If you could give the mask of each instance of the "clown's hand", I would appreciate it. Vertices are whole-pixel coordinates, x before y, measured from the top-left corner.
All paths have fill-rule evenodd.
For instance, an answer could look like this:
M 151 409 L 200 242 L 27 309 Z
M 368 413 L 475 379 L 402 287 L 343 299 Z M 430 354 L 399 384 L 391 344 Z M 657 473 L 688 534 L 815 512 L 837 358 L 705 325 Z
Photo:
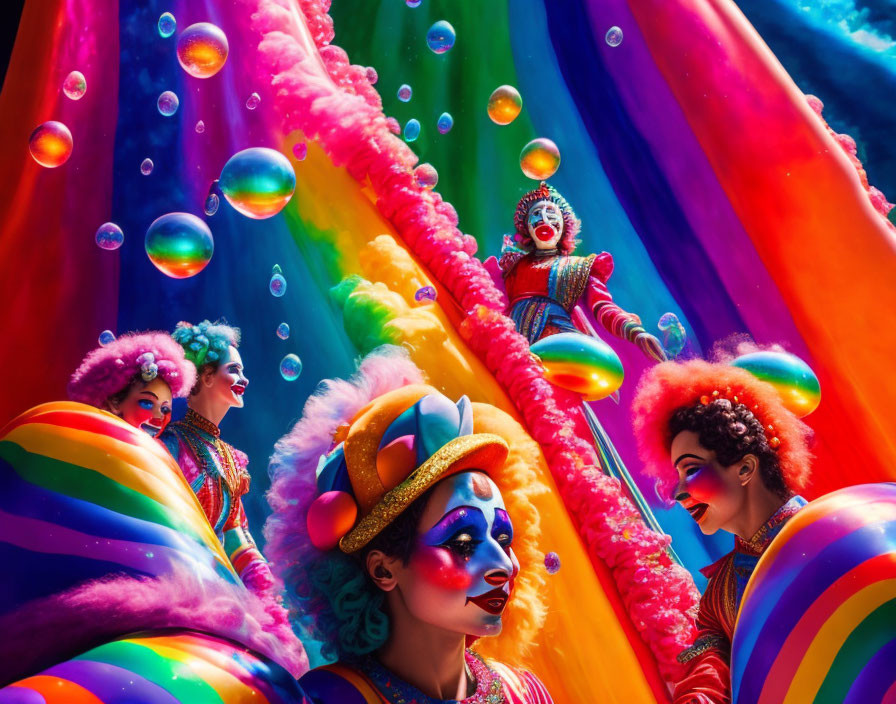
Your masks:
M 637 335 L 634 341 L 640 350 L 647 356 L 659 362 L 668 361 L 662 344 L 657 337 L 646 332 L 642 332 Z

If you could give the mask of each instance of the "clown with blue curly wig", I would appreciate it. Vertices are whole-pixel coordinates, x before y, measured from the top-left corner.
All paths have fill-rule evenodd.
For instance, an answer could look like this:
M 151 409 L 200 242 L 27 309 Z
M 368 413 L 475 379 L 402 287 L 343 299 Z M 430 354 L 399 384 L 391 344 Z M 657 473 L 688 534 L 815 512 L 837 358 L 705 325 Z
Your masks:
M 582 256 L 574 256 L 581 224 L 567 200 L 554 187 L 542 182 L 539 187 L 523 196 L 517 206 L 514 218 L 515 235 L 505 239 L 499 264 L 510 303 L 509 315 L 515 323 L 518 331 L 532 343 L 549 336 L 561 333 L 588 333 L 588 322 L 574 311 L 583 300 L 599 324 L 615 336 L 635 344 L 649 358 L 659 361 L 666 359 L 661 342 L 646 331 L 637 315 L 625 311 L 614 302 L 607 285 L 614 268 L 613 257 L 607 252 Z
M 250 489 L 247 455 L 222 440 L 219 425 L 231 407 L 241 408 L 248 383 L 239 350 L 240 330 L 228 325 L 205 320 L 195 325 L 185 322 L 179 323 L 172 335 L 195 368 L 196 380 L 187 399 L 188 409 L 184 418 L 169 425 L 160 438 L 177 462 L 221 541 L 234 567 L 247 587 L 258 593 L 267 593 L 273 583 L 269 568 L 250 534 L 242 498 Z

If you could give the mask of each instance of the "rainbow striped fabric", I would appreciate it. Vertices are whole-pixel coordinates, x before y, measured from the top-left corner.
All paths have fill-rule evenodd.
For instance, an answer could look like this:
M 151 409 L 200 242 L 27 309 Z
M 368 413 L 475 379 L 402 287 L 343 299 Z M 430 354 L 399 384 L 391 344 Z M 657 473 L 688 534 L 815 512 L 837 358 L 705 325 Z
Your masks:
M 0 574 L 0 614 L 14 611 L 32 599 L 53 595 L 89 580 L 115 575 L 159 577 L 183 567 L 203 578 L 223 579 L 238 585 L 238 579 L 186 481 L 166 450 L 148 435 L 108 413 L 79 403 L 59 402 L 41 405 L 19 416 L 0 431 L 0 561 L 16 567 Z
M 281 667 L 229 641 L 197 633 L 179 633 L 160 635 L 143 635 L 110 642 L 0 690 L 0 704 L 181 704 L 300 704 L 306 701 L 294 678 Z

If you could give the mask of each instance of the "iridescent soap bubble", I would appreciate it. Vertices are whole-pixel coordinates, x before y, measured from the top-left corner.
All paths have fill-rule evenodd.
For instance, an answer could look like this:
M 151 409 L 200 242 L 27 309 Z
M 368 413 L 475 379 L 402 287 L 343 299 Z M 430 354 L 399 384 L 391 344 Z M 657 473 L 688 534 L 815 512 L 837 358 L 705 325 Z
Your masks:
M 294 145 L 292 150 L 295 158 L 299 161 L 304 161 L 307 155 L 307 144 L 304 142 L 299 142 Z
M 412 88 L 407 84 L 402 84 L 398 90 L 397 95 L 398 99 L 402 102 L 407 102 L 411 100 L 412 94 Z
M 205 129 L 205 126 L 204 121 L 200 120 L 196 123 L 195 128 L 195 132 L 200 134 L 204 133 Z
M 285 278 L 282 274 L 282 270 L 280 266 L 275 264 L 272 270 L 272 274 L 269 283 L 269 289 L 271 294 L 276 297 L 281 297 L 286 293 L 287 283 Z
M 158 111 L 164 116 L 168 117 L 172 116 L 177 112 L 179 105 L 179 100 L 176 94 L 171 91 L 164 91 L 158 98 L 157 103 Z
M 410 8 L 414 8 L 419 7 L 422 1 L 423 0 L 406 0 L 406 5 Z
M 242 150 L 229 159 L 222 170 L 219 183 L 220 189 L 227 200 L 239 213 L 254 219 L 265 219 L 279 213 L 289 201 L 295 191 L 296 181 L 295 171 L 287 158 L 279 152 L 272 149 L 256 147 Z
M 160 17 L 158 23 L 158 31 L 161 37 L 167 38 L 173 35 L 176 30 L 176 20 L 173 14 L 169 12 L 165 12 Z
M 662 315 L 659 320 L 657 326 L 662 335 L 662 343 L 668 357 L 673 358 L 677 356 L 684 348 L 686 341 L 686 331 L 676 314 L 670 312 Z
M 490 96 L 487 105 L 487 111 L 491 120 L 497 124 L 502 125 L 510 124 L 520 114 L 522 107 L 522 98 L 519 92 L 515 87 L 508 85 L 502 85 L 495 89 Z
M 36 127 L 29 137 L 29 151 L 36 162 L 47 168 L 54 168 L 63 164 L 70 158 L 73 147 L 73 139 L 70 131 L 63 123 L 56 121 L 48 121 Z
M 70 100 L 78 100 L 83 97 L 86 92 L 86 78 L 80 71 L 72 71 L 65 79 L 63 83 L 63 92 Z
M 255 110 L 258 106 L 261 100 L 259 94 L 253 91 L 247 99 L 246 104 L 246 108 L 249 110 Z
M 98 342 L 100 346 L 105 346 L 110 344 L 116 340 L 116 335 L 110 330 L 105 330 L 100 333 L 98 338 Z
M 290 353 L 283 358 L 280 364 L 280 372 L 282 377 L 288 381 L 295 381 L 300 376 L 302 369 L 302 363 L 297 355 Z
M 447 52 L 453 47 L 456 39 L 456 34 L 452 25 L 443 19 L 434 23 L 427 32 L 426 41 L 429 48 L 436 54 L 442 54 Z
M 227 37 L 221 29 L 215 25 L 208 22 L 201 22 L 189 26 L 179 35 L 177 43 L 177 55 L 179 63 L 186 72 L 194 77 L 204 79 L 215 75 L 224 65 L 228 56 L 229 48 Z
M 544 564 L 547 572 L 552 575 L 557 573 L 561 567 L 561 562 L 557 552 L 550 552 L 545 555 Z
M 368 81 L 371 85 L 375 85 L 378 80 L 378 74 L 376 70 L 372 66 L 365 69 L 366 77 Z
M 163 273 L 172 278 L 188 278 L 202 271 L 210 261 L 214 250 L 214 243 L 211 231 L 203 220 L 192 214 L 180 212 L 172 212 L 157 218 L 147 229 L 145 240 L 145 250 L 152 263 Z
M 207 216 L 212 216 L 216 214 L 220 204 L 220 199 L 216 192 L 210 191 L 204 204 L 204 211 Z
M 154 168 L 154 162 L 149 158 L 145 158 L 141 163 L 140 168 L 141 174 L 146 175 L 150 175 Z
M 620 27 L 616 26 L 612 26 L 607 32 L 605 36 L 605 40 L 608 45 L 612 47 L 617 47 L 623 42 L 623 33 Z
M 100 226 L 95 234 L 95 240 L 97 245 L 104 250 L 116 250 L 123 244 L 124 236 L 123 232 L 117 224 L 111 222 L 107 222 Z
M 422 188 L 431 189 L 437 185 L 438 181 L 438 172 L 433 166 L 427 163 L 425 163 L 418 166 L 414 169 L 414 175 L 417 185 Z
M 451 114 L 446 111 L 439 116 L 437 123 L 437 128 L 440 134 L 445 134 L 451 130 L 454 124 L 454 120 Z
M 280 339 L 285 340 L 289 338 L 290 332 L 290 328 L 287 323 L 283 322 L 277 327 L 276 334 Z
M 528 177 L 535 180 L 546 180 L 555 173 L 559 167 L 561 159 L 559 150 L 554 142 L 546 138 L 538 138 L 529 142 L 522 150 L 520 154 L 520 166 L 524 174 Z
M 404 139 L 409 142 L 415 141 L 418 137 L 420 133 L 420 124 L 418 120 L 412 117 L 406 124 L 404 130 Z
M 435 301 L 437 297 L 437 293 L 434 287 L 430 286 L 423 286 L 415 292 L 415 300 L 418 302 L 425 302 L 423 301 L 431 302 Z

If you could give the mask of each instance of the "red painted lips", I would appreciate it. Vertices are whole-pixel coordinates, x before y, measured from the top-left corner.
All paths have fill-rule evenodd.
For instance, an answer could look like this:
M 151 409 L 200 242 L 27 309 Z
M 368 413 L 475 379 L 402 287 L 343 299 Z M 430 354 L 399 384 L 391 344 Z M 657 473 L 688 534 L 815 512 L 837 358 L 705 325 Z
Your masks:
M 509 596 L 502 588 L 498 588 L 477 596 L 467 598 L 467 602 L 471 602 L 478 606 L 489 614 L 496 615 L 501 614 L 505 607 Z
M 704 503 L 699 503 L 694 505 L 687 508 L 688 511 L 694 520 L 699 523 L 708 508 L 708 504 Z

